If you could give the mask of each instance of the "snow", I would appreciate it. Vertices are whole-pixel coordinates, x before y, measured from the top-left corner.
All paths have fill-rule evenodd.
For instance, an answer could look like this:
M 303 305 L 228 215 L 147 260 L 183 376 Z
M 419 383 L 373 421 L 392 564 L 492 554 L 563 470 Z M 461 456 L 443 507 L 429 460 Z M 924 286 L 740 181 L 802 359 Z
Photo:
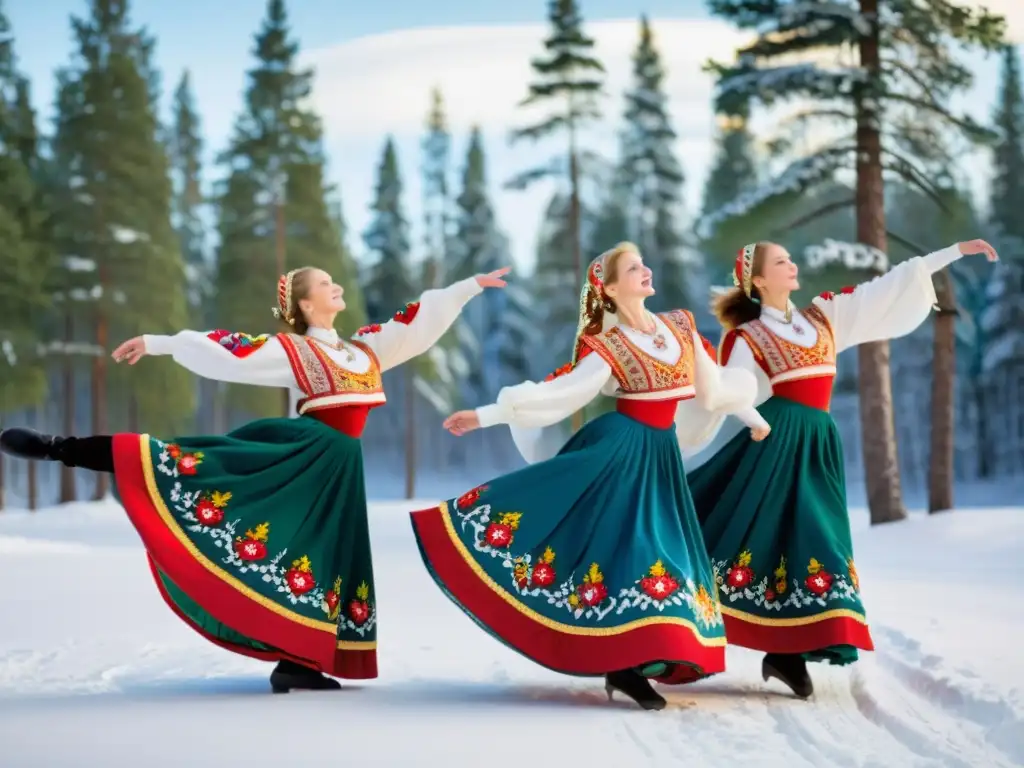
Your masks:
M 445 599 L 423 571 L 405 512 L 432 502 L 372 503 L 371 525 L 380 602 L 380 679 L 345 686 L 341 693 L 269 695 L 268 665 L 234 656 L 204 641 L 176 619 L 157 596 L 134 532 L 113 502 L 0 514 L 0 617 L 0 740 L 5 766 L 135 765 L 168 766 L 263 765 L 477 766 L 494 760 L 606 766 L 741 765 L 751 768 L 823 766 L 940 766 L 997 768 L 1024 764 L 1024 658 L 1020 653 L 1024 617 L 1007 612 L 1024 607 L 1024 566 L 1013 544 L 1024 538 L 1024 508 L 962 510 L 869 529 L 864 512 L 853 513 L 857 558 L 877 650 L 851 668 L 812 667 L 818 691 L 809 703 L 793 699 L 775 682 L 761 682 L 758 654 L 730 648 L 728 672 L 692 686 L 662 689 L 671 702 L 666 712 L 646 713 L 623 701 L 607 702 L 599 680 L 561 676 L 530 664 L 485 634 Z

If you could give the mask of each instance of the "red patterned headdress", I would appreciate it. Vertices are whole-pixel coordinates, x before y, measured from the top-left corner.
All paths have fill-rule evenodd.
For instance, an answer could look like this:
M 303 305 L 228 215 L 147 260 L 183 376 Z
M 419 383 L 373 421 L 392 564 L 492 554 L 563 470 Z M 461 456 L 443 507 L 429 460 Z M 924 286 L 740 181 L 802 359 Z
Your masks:
M 273 308 L 272 311 L 275 317 L 284 321 L 290 325 L 294 325 L 295 319 L 292 315 L 290 310 L 292 302 L 292 293 L 293 277 L 301 270 L 293 270 L 279 277 L 277 287 L 277 307 Z
M 752 243 L 745 246 L 739 250 L 735 262 L 733 274 L 733 282 L 736 287 L 741 287 L 748 298 L 751 297 L 752 287 L 752 272 L 757 243 Z

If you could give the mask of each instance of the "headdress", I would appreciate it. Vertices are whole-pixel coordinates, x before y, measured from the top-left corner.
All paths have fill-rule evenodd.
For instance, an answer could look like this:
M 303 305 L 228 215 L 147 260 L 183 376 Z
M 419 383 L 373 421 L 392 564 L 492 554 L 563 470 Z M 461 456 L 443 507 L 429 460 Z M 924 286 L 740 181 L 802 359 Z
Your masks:
M 738 251 L 733 272 L 733 284 L 737 287 L 741 287 L 747 297 L 751 299 L 752 287 L 752 277 L 753 265 L 757 244 L 756 242 L 745 246 Z
M 621 244 L 605 252 L 592 261 L 588 268 L 586 277 L 581 291 L 579 307 L 579 317 L 573 350 L 572 365 L 574 366 L 579 361 L 582 344 L 582 337 L 586 329 L 594 320 L 591 310 L 592 303 L 588 299 L 594 294 L 601 309 L 603 331 L 618 323 L 617 315 L 611 310 L 612 305 L 604 291 L 604 269 L 607 258 L 613 254 L 622 250 L 625 244 Z
M 295 269 L 279 277 L 277 291 L 277 306 L 271 310 L 276 318 L 283 320 L 290 325 L 294 325 L 295 319 L 291 313 L 292 299 L 292 289 L 294 276 L 301 270 Z

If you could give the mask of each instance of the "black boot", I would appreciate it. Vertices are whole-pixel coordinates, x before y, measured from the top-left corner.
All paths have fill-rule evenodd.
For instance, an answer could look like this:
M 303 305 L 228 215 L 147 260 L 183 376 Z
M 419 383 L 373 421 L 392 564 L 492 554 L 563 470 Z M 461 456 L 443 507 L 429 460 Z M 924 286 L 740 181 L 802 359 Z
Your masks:
M 632 699 L 645 710 L 663 710 L 667 704 L 666 700 L 655 691 L 647 679 L 635 671 L 631 670 L 622 670 L 605 675 L 605 687 L 609 700 L 612 700 L 613 692 L 617 690 Z
M 291 661 L 281 660 L 271 674 L 270 681 L 273 693 L 288 693 L 291 689 L 306 690 L 337 690 L 341 688 L 340 682 L 313 669 Z
M 14 427 L 6 429 L 0 432 L 0 451 L 14 457 L 31 460 L 60 461 L 57 452 L 60 446 L 64 442 L 64 438 L 41 433 L 31 429 Z
M 813 693 L 813 684 L 808 672 L 805 659 L 799 654 L 769 654 L 765 655 L 762 665 L 762 675 L 764 682 L 773 676 L 791 689 L 795 695 L 803 699 L 809 698 Z

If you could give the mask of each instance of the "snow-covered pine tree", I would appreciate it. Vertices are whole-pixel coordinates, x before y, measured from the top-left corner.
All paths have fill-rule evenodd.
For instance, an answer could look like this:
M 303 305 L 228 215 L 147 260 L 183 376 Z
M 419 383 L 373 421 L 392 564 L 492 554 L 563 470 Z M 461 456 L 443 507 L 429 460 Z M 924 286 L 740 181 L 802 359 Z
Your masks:
M 1003 51 L 1002 82 L 994 121 L 998 137 L 994 149 L 991 203 L 991 222 L 997 231 L 1001 261 L 993 271 L 986 290 L 986 307 L 980 320 L 985 350 L 981 368 L 986 382 L 984 407 L 990 427 L 986 436 L 995 449 L 993 456 L 994 470 L 1000 474 L 1016 474 L 1024 471 L 1024 436 L 1021 424 L 1024 419 L 1020 396 L 1024 381 L 1024 216 L 1024 99 L 1019 51 L 1008 45 Z
M 833 140 L 811 154 L 798 157 L 780 176 L 705 219 L 702 229 L 784 193 L 808 193 L 842 169 L 856 169 L 857 190 L 847 203 L 857 209 L 857 241 L 865 246 L 883 251 L 887 248 L 883 193 L 886 170 L 933 194 L 934 186 L 890 138 L 896 114 L 923 110 L 932 116 L 935 131 L 951 127 L 972 138 L 986 133 L 973 119 L 955 116 L 948 107 L 952 96 L 970 86 L 973 74 L 951 53 L 953 44 L 993 49 L 1002 42 L 1005 20 L 984 10 L 968 10 L 945 0 L 893 0 L 883 4 L 876 0 L 838 0 L 830 3 L 789 0 L 708 0 L 712 13 L 758 33 L 756 40 L 738 51 L 736 63 L 708 65 L 718 79 L 717 108 L 730 113 L 754 102 L 769 106 L 796 99 L 812 102 L 792 123 L 801 128 L 824 121 Z M 899 478 L 893 415 L 888 343 L 876 343 L 858 346 L 863 451 L 868 502 L 873 524 L 906 518 Z M 856 63 L 849 64 L 850 52 L 855 51 Z
M 676 134 L 669 114 L 664 85 L 665 72 L 649 20 L 644 15 L 639 22 L 639 39 L 633 55 L 632 85 L 625 95 L 624 128 L 621 138 L 620 179 L 626 190 L 631 239 L 638 245 L 646 263 L 654 271 L 657 294 L 650 300 L 650 309 L 658 311 L 689 305 L 694 297 L 688 296 L 680 222 L 684 173 L 675 151 Z M 609 241 L 602 246 L 602 250 L 616 244 Z

